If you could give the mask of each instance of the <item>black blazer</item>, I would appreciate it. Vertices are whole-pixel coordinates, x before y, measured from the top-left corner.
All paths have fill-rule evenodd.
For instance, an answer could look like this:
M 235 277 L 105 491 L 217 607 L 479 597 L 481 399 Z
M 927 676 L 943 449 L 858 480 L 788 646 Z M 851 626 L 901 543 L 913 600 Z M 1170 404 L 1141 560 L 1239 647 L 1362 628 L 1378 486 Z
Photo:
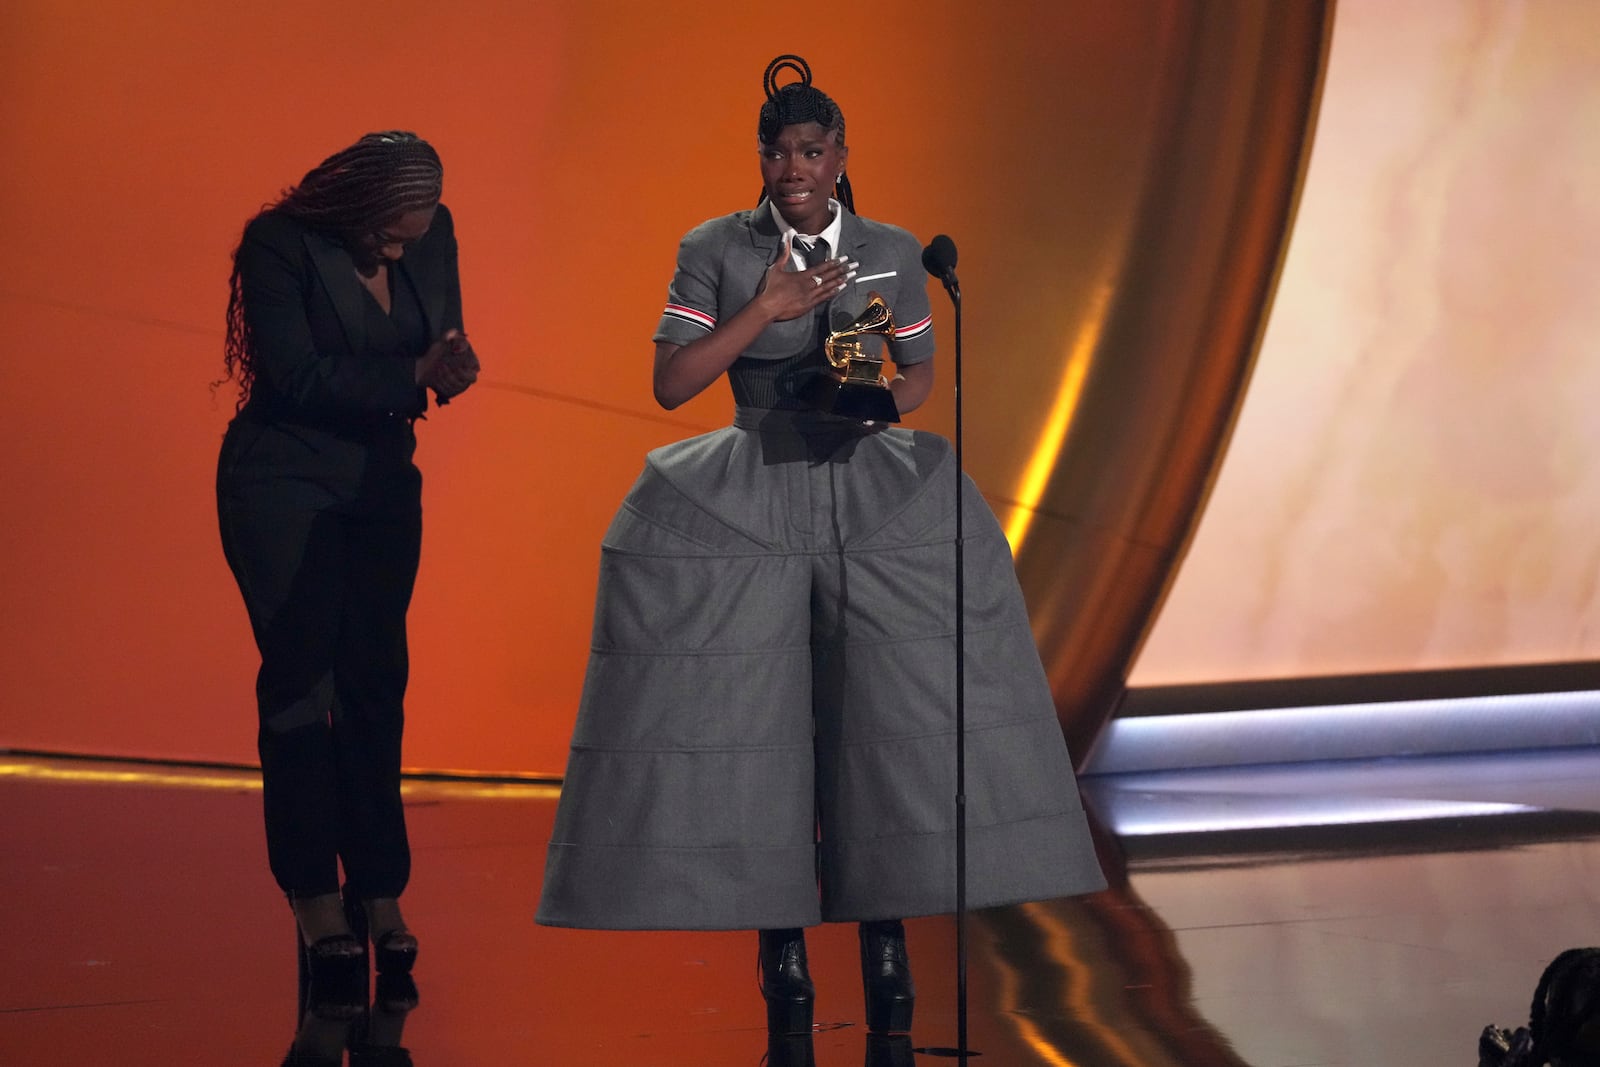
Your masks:
M 415 384 L 414 360 L 376 356 L 367 349 L 364 325 L 365 295 L 350 254 L 340 243 L 293 219 L 269 211 L 247 225 L 238 253 L 245 318 L 249 329 L 255 377 L 243 416 L 264 421 L 283 421 L 336 430 L 346 425 L 358 427 L 387 416 L 412 417 L 426 410 L 426 392 Z M 408 249 L 396 268 L 406 273 L 420 297 L 430 339 L 463 324 L 456 243 L 450 211 L 441 204 L 427 233 Z

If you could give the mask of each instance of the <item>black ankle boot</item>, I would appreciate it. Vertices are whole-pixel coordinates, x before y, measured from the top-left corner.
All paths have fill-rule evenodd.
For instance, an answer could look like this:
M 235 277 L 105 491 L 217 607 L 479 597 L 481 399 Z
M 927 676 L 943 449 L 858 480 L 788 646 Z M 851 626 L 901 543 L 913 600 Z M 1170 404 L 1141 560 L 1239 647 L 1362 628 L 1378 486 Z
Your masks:
M 915 1002 L 915 991 L 908 960 L 904 930 L 900 921 L 861 922 L 859 929 L 863 983 L 869 1032 L 882 1034 L 910 1032 Z
M 782 1034 L 769 1032 L 768 1039 L 766 1067 L 817 1067 L 813 1043 L 813 1035 L 809 1032 L 802 1034 Z
M 775 1034 L 811 1033 L 815 990 L 809 974 L 803 929 L 759 930 L 759 962 L 761 990 L 767 1006 L 768 1031 Z

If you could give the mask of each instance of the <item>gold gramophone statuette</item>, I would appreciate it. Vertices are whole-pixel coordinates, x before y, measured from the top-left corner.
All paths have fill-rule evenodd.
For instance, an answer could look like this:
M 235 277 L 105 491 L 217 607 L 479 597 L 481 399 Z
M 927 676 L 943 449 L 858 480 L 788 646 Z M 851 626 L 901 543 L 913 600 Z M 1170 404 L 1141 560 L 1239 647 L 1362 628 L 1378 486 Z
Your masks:
M 882 295 L 873 290 L 864 310 L 847 327 L 827 334 L 823 350 L 830 367 L 814 378 L 805 391 L 805 399 L 818 409 L 836 415 L 862 421 L 899 422 L 899 412 L 892 393 L 883 378 L 883 357 L 865 353 L 860 339 L 869 336 L 893 337 L 895 329 L 892 314 Z

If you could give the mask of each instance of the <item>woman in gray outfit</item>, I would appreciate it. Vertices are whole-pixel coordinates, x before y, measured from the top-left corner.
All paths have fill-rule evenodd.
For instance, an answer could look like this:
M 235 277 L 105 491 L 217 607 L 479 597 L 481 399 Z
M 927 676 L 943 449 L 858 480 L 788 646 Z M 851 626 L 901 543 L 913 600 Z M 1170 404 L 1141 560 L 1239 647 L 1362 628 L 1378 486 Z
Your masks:
M 548 857 L 539 922 L 588 929 L 759 929 L 762 984 L 772 1030 L 809 1031 L 813 998 L 802 928 L 824 921 L 858 921 L 868 1021 L 875 1032 L 908 1030 L 914 998 L 901 919 L 954 911 L 954 458 L 946 440 L 929 433 L 863 423 L 814 410 L 807 385 L 824 372 L 823 336 L 854 321 L 876 291 L 892 310 L 894 334 L 862 341 L 885 349 L 897 372 L 887 384 L 901 413 L 918 408 L 933 387 L 934 335 L 919 242 L 906 230 L 856 216 L 847 176 L 843 116 L 796 56 L 781 56 L 769 66 L 757 135 L 764 194 L 757 207 L 706 221 L 684 237 L 656 340 L 654 389 L 661 406 L 673 409 L 727 374 L 735 402 L 733 426 L 655 450 L 604 538 L 590 663 Z M 1093 891 L 1104 886 L 1002 531 L 970 482 L 964 494 L 968 905 L 986 907 Z M 800 73 L 800 81 L 775 85 L 784 69 Z

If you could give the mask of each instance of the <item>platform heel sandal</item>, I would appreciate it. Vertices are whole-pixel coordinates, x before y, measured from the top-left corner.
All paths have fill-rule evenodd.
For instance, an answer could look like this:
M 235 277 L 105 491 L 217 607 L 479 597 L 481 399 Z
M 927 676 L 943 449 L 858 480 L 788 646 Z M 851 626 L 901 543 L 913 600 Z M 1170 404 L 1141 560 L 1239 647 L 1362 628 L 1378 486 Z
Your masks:
M 325 1019 L 347 1017 L 365 1010 L 367 1001 L 367 958 L 364 939 L 353 933 L 341 932 L 320 937 L 309 943 L 297 915 L 294 929 L 298 970 L 297 1024 L 309 1013 Z
M 346 915 L 351 927 L 364 944 L 370 943 L 375 971 L 380 974 L 409 974 L 414 967 L 418 954 L 418 945 L 415 936 L 403 925 L 383 930 L 373 930 L 367 909 L 369 902 L 351 895 L 347 886 L 344 900 Z

